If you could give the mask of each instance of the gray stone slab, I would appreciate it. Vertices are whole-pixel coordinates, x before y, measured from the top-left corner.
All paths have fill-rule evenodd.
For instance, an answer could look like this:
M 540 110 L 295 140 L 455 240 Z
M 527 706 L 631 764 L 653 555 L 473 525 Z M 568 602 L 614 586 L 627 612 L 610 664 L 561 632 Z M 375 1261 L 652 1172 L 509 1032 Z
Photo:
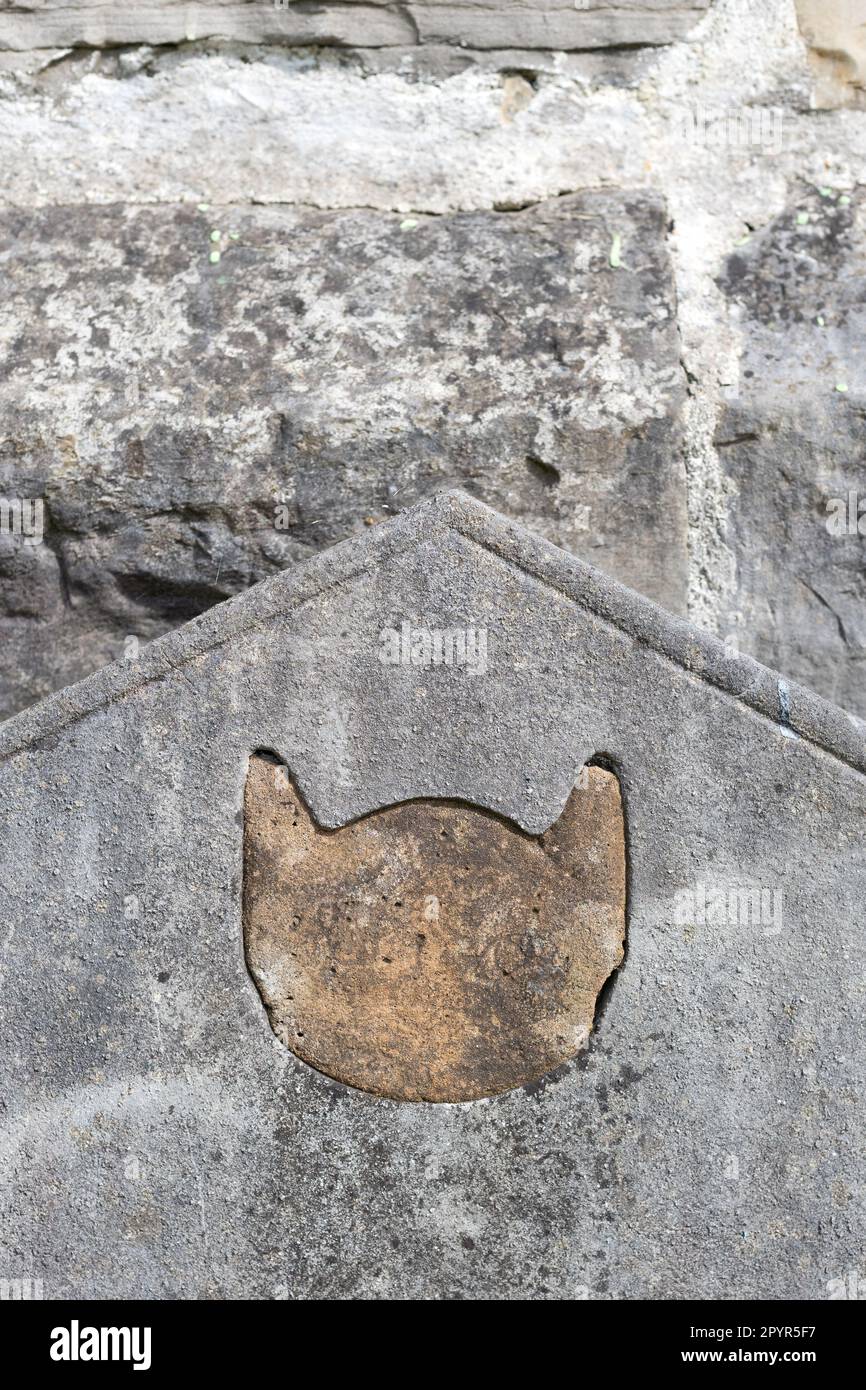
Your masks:
M 377 47 L 436 42 L 480 48 L 587 49 L 610 46 L 667 43 L 684 36 L 707 8 L 710 0 L 591 0 L 586 5 L 570 0 L 505 0 L 492 6 L 473 0 L 418 0 L 409 4 L 391 4 L 384 0 L 349 0 L 312 6 L 305 3 L 239 3 L 235 0 L 211 0 L 195 5 L 182 0 L 155 0 L 128 6 L 111 3 L 70 3 L 66 0 L 29 3 L 0 10 L 0 49 L 27 50 L 73 46 L 103 47 L 137 43 L 172 44 L 212 38 L 259 43 L 349 45 Z
M 727 541 L 736 556 L 735 585 L 721 620 L 734 641 L 853 711 L 866 715 L 866 563 L 857 507 L 866 501 L 862 424 L 866 407 L 866 316 L 862 299 L 866 251 L 864 188 L 837 185 L 822 192 L 814 188 L 799 187 L 787 208 L 727 259 L 720 281 L 744 337 L 738 385 L 729 389 L 715 441 L 731 491 Z M 834 522 L 843 506 L 854 522 L 839 529 Z
M 693 0 L 692 4 L 675 0 L 628 0 L 624 3 L 577 3 L 572 0 L 506 0 L 492 7 L 474 0 L 417 0 L 407 8 L 417 26 L 420 42 L 450 42 L 484 50 L 509 46 L 566 50 L 628 45 L 667 43 L 686 35 L 709 5 L 709 0 Z
M 435 487 L 454 481 L 673 609 L 685 606 L 687 529 L 682 454 L 683 382 L 664 206 L 652 196 L 593 191 L 519 211 L 438 217 L 265 208 L 66 207 L 0 213 L 10 371 L 0 389 L 0 497 L 46 499 L 45 544 L 28 548 L 4 536 L 1 557 L 2 712 L 7 714 L 123 654 L 126 637 L 148 640 L 275 571 L 381 520 Z M 620 239 L 621 265 L 610 266 L 614 237 Z
M 43 1278 L 46 1297 L 821 1298 L 861 1260 L 862 1006 L 866 725 L 713 640 L 462 494 L 444 494 L 261 585 L 0 727 L 3 1114 L 0 1173 L 4 1275 Z M 587 758 L 601 757 L 620 777 L 628 832 L 628 949 L 584 1054 L 539 1085 L 463 1105 L 399 1103 L 345 1089 L 304 1065 L 275 1038 L 244 963 L 241 935 L 242 798 L 250 754 L 263 747 L 286 763 L 319 822 L 330 827 L 410 797 L 455 797 L 500 813 L 534 835 L 556 822 Z M 380 632 L 400 623 L 486 629 L 486 671 L 382 663 Z

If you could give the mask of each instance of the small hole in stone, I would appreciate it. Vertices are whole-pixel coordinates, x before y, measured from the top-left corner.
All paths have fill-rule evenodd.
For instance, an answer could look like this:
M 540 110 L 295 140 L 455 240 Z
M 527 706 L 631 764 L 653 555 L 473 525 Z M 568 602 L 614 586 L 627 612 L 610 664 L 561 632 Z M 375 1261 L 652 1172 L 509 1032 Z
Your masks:
M 527 469 L 530 475 L 545 487 L 551 487 L 561 481 L 561 475 L 556 466 L 535 455 L 527 455 L 525 460 Z

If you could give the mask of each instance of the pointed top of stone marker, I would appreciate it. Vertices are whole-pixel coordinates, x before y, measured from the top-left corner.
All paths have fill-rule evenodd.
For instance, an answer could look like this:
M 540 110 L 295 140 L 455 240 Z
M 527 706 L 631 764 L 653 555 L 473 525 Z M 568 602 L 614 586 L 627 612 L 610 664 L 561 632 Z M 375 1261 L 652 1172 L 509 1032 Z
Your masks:
M 804 738 L 860 771 L 866 771 L 866 723 L 729 647 L 686 620 L 671 615 L 656 604 L 454 487 L 433 493 L 394 517 L 262 582 L 142 648 L 137 661 L 119 661 L 54 694 L 0 725 L 0 759 L 53 735 L 116 702 L 129 699 L 156 681 L 178 678 L 186 667 L 231 644 L 242 644 L 253 634 L 328 594 L 348 594 L 364 575 L 376 576 L 380 596 L 388 575 L 415 554 L 431 583 L 442 584 L 459 551 L 461 571 L 475 566 L 470 589 L 476 600 L 490 601 L 505 574 L 518 581 L 509 598 L 513 606 L 536 618 L 570 603 L 591 621 L 582 639 L 590 645 L 600 623 L 679 667 L 770 721 L 785 738 Z M 290 642 L 286 660 L 303 658 L 307 641 L 321 642 L 321 637 Z M 610 694 L 615 696 L 616 670 L 609 671 Z M 412 629 L 417 613 L 402 616 Z
M 449 491 L 259 586 L 7 723 L 0 734 L 0 917 L 3 921 L 0 1106 L 6 1116 L 0 1202 L 48 1297 L 272 1297 L 276 1280 L 292 1295 L 524 1296 L 527 1245 L 543 1253 L 545 1291 L 573 1298 L 576 1277 L 601 1296 L 822 1298 L 859 1267 L 863 1230 L 837 1213 L 861 1178 L 852 1136 L 863 1079 L 861 921 L 866 882 L 863 726 L 466 497 Z M 796 1240 L 779 1240 L 779 1220 L 796 1222 Z M 592 815 L 593 788 L 611 814 Z

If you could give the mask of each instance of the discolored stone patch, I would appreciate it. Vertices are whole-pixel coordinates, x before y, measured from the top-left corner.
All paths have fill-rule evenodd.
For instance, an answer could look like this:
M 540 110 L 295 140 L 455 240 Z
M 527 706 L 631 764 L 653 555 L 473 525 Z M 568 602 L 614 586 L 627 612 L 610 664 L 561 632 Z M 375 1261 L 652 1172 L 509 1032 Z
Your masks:
M 811 102 L 816 109 L 830 109 L 842 106 L 866 107 L 866 17 L 862 5 L 848 0 L 795 0 L 795 8 L 800 31 L 809 48 L 809 61 L 816 81 Z
M 277 1036 L 297 1055 L 336 1080 L 400 1100 L 466 1101 L 496 1094 L 537 1079 L 579 1052 L 590 1034 L 600 987 L 623 958 L 625 927 L 625 847 L 621 798 L 616 776 L 600 768 L 589 768 L 586 787 L 575 787 L 558 821 L 542 836 L 531 836 L 488 811 L 443 799 L 409 802 L 377 811 L 337 831 L 319 829 L 284 769 L 264 756 L 250 760 L 245 796 L 243 929 L 246 958 Z

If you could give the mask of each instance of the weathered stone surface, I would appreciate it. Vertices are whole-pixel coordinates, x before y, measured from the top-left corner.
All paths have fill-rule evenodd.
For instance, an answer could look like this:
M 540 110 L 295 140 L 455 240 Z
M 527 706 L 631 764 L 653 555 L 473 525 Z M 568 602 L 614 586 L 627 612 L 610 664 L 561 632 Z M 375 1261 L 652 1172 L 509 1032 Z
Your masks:
M 11 367 L 0 389 L 0 496 L 45 498 L 45 542 L 36 558 L 14 545 L 0 559 L 8 584 L 0 601 L 4 651 L 2 707 L 5 714 L 127 652 L 127 637 L 148 640 L 269 574 L 386 517 L 435 486 L 453 479 L 577 553 L 603 560 L 610 571 L 675 611 L 685 601 L 686 527 L 681 438 L 683 387 L 663 206 L 654 198 L 596 191 L 520 211 L 437 218 L 286 209 L 82 207 L 3 212 L 6 338 Z M 609 264 L 615 235 L 621 246 L 621 265 Z
M 258 586 L 145 649 L 138 664 L 114 667 L 0 726 L 0 964 L 0 1269 L 42 1279 L 47 1297 L 534 1298 L 821 1298 L 862 1259 L 861 1160 L 864 1085 L 862 904 L 866 895 L 866 726 L 753 663 L 466 498 L 445 495 Z M 398 1103 L 345 1088 L 300 1061 L 274 1037 L 244 959 L 242 943 L 242 807 L 249 757 L 268 747 L 292 770 L 317 822 L 333 828 L 411 798 L 452 798 L 490 810 L 537 836 L 557 822 L 586 760 L 603 753 L 619 777 L 627 819 L 629 948 L 585 1052 L 541 1084 L 457 1106 Z M 399 616 L 488 629 L 487 672 L 382 664 L 378 634 Z M 773 900 L 773 913 L 708 909 L 751 891 Z
M 524 75 L 533 81 L 534 100 L 540 90 L 537 79 L 547 75 L 558 81 L 577 80 L 588 87 L 635 88 L 657 65 L 659 54 L 655 47 L 621 47 L 567 51 L 538 48 L 479 49 L 445 43 L 430 42 L 409 47 L 357 48 L 318 51 L 316 59 L 320 72 L 329 63 L 340 63 L 345 73 L 357 69 L 366 75 L 397 74 L 406 81 L 431 80 L 440 83 L 462 74 L 495 73 L 505 84 L 511 74 Z M 6 55 L 10 63 L 18 61 L 15 55 Z M 103 62 L 111 55 L 102 54 Z
M 817 109 L 826 109 L 846 105 L 866 107 L 866 6 L 862 0 L 794 0 L 801 31 L 809 47 L 816 83 L 813 100 Z
M 208 0 L 201 4 L 189 4 L 182 0 L 151 0 L 144 4 L 119 5 L 110 0 L 105 3 L 70 4 L 63 0 L 49 0 L 48 5 L 16 5 L 12 13 L 0 13 L 0 48 L 23 51 L 35 49 L 78 46 L 95 48 L 142 43 L 159 45 L 176 44 L 209 38 L 294 45 L 327 44 L 399 45 L 416 42 L 416 29 L 403 6 L 383 4 L 378 0 L 345 0 L 341 3 L 275 5 L 272 0 L 263 0 L 259 3 L 239 3 L 235 0 Z
M 306 3 L 239 3 L 235 0 L 210 0 L 194 5 L 182 0 L 152 0 L 126 7 L 107 0 L 77 4 L 68 0 L 26 3 L 0 8 L 0 48 L 23 50 L 80 45 L 96 47 L 134 43 L 167 44 L 210 38 L 289 44 L 350 44 L 373 47 L 431 42 L 443 42 L 485 49 L 515 47 L 573 49 L 618 45 L 667 43 L 686 34 L 709 4 L 709 0 L 597 0 L 585 5 L 569 0 L 503 0 L 490 6 L 477 0 L 419 0 L 406 4 L 390 4 L 385 0 L 345 0 L 313 6 Z
M 449 42 L 482 49 L 513 47 L 568 49 L 666 43 L 686 35 L 707 7 L 711 0 L 627 0 L 623 3 L 574 4 L 574 0 L 504 0 L 491 6 L 472 0 L 418 0 L 408 6 L 422 42 Z
M 245 790 L 244 937 L 246 958 L 277 1036 L 297 1055 L 336 1080 L 395 1099 L 457 1102 L 478 1099 L 538 1080 L 581 1050 L 590 1036 L 599 990 L 622 959 L 625 930 L 625 848 L 621 800 L 615 775 L 601 768 L 589 768 L 554 825 L 541 836 L 529 836 L 499 817 L 459 803 L 416 801 L 379 811 L 336 832 L 319 828 L 285 769 L 272 759 L 252 757 Z
M 791 0 L 716 0 L 687 42 L 668 48 L 601 49 L 565 54 L 539 49 L 482 50 L 428 43 L 370 48 L 294 48 L 204 40 L 179 47 L 56 50 L 1 56 L 0 105 L 0 200 L 18 209 L 85 202 L 279 204 L 395 210 L 405 217 L 522 206 L 585 186 L 648 189 L 665 203 L 679 342 L 689 395 L 683 415 L 689 518 L 689 613 L 698 623 L 726 635 L 736 614 L 734 513 L 729 517 L 731 474 L 728 424 L 731 385 L 742 379 L 743 320 L 718 285 L 720 266 L 749 229 L 768 225 L 785 210 L 797 181 L 849 188 L 864 165 L 866 112 L 854 110 L 813 112 L 807 51 Z M 67 611 L 67 623 L 43 629 L 34 651 L 27 630 L 7 632 L 6 650 L 35 663 L 26 700 L 82 673 L 85 648 L 95 664 L 117 654 L 124 635 L 113 621 L 81 635 Z M 766 649 L 755 640 L 754 653 L 784 664 L 784 633 L 774 631 Z M 788 601 L 768 589 L 762 600 L 770 629 Z M 39 585 L 63 582 L 49 555 Z M 86 261 L 92 250 L 86 236 L 69 252 Z M 54 263 L 46 257 L 41 267 L 50 285 Z M 635 526 L 634 551 L 640 553 L 644 534 Z M 835 597 L 849 582 L 844 562 Z M 173 316 L 164 323 L 170 357 Z M 513 505 L 501 495 L 489 499 L 507 511 Z M 106 372 L 104 358 L 96 353 L 93 370 Z M 770 140 L 742 140 L 764 129 Z M 180 578 L 195 596 L 197 578 Z M 86 353 L 77 367 L 81 377 L 89 370 Z
M 143 46 L 116 50 L 46 50 L 43 67 L 30 75 L 0 76 L 0 203 L 20 207 L 86 202 L 283 204 L 441 213 L 527 204 L 586 186 L 634 187 L 645 175 L 643 152 L 633 145 L 634 99 L 614 116 L 609 104 L 580 99 L 587 84 L 600 83 L 610 71 L 615 87 L 659 60 L 660 49 L 605 50 L 554 56 L 548 50 L 482 51 L 443 45 L 371 49 L 277 49 L 270 45 L 198 45 L 174 49 Z M 500 63 L 508 70 L 549 72 L 519 122 L 503 121 Z
M 866 408 L 864 278 L 866 271 L 866 197 L 863 187 L 799 188 L 786 210 L 728 258 L 720 282 L 744 335 L 739 383 L 730 388 L 715 440 L 730 486 L 728 541 L 736 555 L 736 580 L 721 627 L 742 650 L 761 656 L 858 714 L 866 714 L 866 567 L 863 534 L 858 532 L 858 501 L 866 501 L 866 477 L 863 460 L 863 421 Z M 837 533 L 832 520 L 853 493 L 853 525 Z

